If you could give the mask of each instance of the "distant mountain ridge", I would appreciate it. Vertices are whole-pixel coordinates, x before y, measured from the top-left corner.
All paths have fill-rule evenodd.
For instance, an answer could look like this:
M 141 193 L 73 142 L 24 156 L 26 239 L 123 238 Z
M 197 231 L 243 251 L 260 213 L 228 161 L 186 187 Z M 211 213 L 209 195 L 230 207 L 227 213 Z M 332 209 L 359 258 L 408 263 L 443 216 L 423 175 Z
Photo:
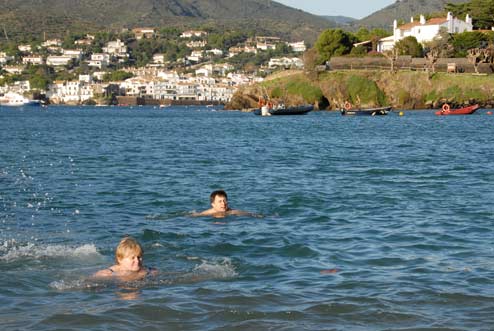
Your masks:
M 339 15 L 341 16 L 320 16 L 331 22 L 333 22 L 339 25 L 347 25 L 353 23 L 357 21 L 357 19 L 351 17 L 343 16 Z
M 232 26 L 239 29 L 252 29 L 262 32 L 272 31 L 293 40 L 311 39 L 315 40 L 320 32 L 335 25 L 321 17 L 268 0 L 129 0 L 0 0 L 0 41 L 6 36 L 17 37 L 21 34 L 29 34 L 37 37 L 42 33 L 63 35 L 69 31 L 89 31 L 138 27 L 189 26 L 212 23 L 227 26 Z
M 277 35 L 289 40 L 304 40 L 310 43 L 314 42 L 322 31 L 329 28 L 340 27 L 344 29 L 355 30 L 362 26 L 368 28 L 383 28 L 391 30 L 394 19 L 408 21 L 413 16 L 443 11 L 446 3 L 461 3 L 467 0 L 400 0 L 360 20 L 342 16 L 318 16 L 269 0 L 83 0 L 0 0 L 0 43 L 7 39 L 22 40 L 28 37 L 60 37 L 73 32 L 119 31 L 123 28 L 146 27 L 168 27 L 191 28 L 203 26 L 213 26 L 254 32 L 258 34 Z
M 364 26 L 368 28 L 382 28 L 391 30 L 394 19 L 401 20 L 408 22 L 412 16 L 415 16 L 421 14 L 429 14 L 443 11 L 447 3 L 454 3 L 454 4 L 467 2 L 469 0 L 397 0 L 396 2 L 360 20 L 353 23 L 354 27 Z

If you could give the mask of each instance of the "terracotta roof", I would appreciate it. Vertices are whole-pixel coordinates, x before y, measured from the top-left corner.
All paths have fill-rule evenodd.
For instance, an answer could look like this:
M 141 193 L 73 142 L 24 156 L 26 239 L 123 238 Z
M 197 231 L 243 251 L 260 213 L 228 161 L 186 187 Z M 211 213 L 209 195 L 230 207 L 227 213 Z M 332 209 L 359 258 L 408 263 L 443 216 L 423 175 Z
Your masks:
M 423 25 L 440 25 L 448 21 L 447 18 L 433 18 L 429 20 Z M 414 21 L 416 22 L 412 22 L 399 26 L 398 29 L 403 30 L 408 30 L 416 26 L 422 25 L 419 21 Z
M 420 22 L 411 22 L 406 24 L 405 24 L 398 27 L 398 29 L 403 30 L 408 30 L 416 26 L 420 25 Z
M 426 25 L 439 25 L 447 22 L 448 21 L 447 18 L 433 18 L 426 22 Z

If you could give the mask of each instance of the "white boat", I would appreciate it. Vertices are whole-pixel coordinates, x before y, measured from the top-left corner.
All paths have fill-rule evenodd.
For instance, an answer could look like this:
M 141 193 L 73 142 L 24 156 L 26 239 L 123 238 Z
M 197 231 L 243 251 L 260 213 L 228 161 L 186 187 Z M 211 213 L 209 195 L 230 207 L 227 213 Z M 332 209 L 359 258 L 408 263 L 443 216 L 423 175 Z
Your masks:
M 0 93 L 0 106 L 39 106 L 40 104 L 39 100 L 32 100 L 25 97 L 20 94 L 13 92 L 8 92 L 2 95 Z

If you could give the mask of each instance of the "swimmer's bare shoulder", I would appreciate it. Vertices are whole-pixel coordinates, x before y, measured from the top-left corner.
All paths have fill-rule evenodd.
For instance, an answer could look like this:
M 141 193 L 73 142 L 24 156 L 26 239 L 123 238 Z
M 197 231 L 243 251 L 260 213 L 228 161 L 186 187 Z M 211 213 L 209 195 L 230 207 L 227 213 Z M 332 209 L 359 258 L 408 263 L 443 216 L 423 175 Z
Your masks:
M 111 277 L 113 276 L 113 272 L 109 269 L 104 269 L 95 273 L 90 277 L 95 278 L 104 278 Z
M 211 209 L 205 210 L 201 212 L 193 212 L 192 211 L 191 216 L 195 217 L 208 216 L 209 216 L 213 215 L 215 212 L 212 208 Z
M 261 215 L 245 211 L 232 209 L 225 212 L 219 212 L 212 209 L 211 209 L 201 212 L 195 212 L 191 213 L 192 218 L 193 217 L 206 217 L 208 216 L 218 218 L 222 218 L 228 216 L 249 216 L 257 218 L 262 218 L 263 216 Z

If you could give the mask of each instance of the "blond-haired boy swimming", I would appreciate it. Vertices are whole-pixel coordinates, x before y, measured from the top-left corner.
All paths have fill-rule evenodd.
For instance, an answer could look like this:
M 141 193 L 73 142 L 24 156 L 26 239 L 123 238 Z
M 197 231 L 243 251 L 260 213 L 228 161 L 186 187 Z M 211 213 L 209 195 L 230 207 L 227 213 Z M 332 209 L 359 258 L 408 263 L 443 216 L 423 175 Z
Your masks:
M 116 248 L 115 257 L 115 262 L 116 264 L 106 269 L 101 270 L 95 273 L 92 277 L 100 278 L 117 277 L 122 280 L 127 281 L 139 280 L 149 275 L 155 275 L 159 272 L 155 269 L 147 268 L 143 265 L 143 250 L 141 245 L 134 238 L 127 236 L 122 239 Z

